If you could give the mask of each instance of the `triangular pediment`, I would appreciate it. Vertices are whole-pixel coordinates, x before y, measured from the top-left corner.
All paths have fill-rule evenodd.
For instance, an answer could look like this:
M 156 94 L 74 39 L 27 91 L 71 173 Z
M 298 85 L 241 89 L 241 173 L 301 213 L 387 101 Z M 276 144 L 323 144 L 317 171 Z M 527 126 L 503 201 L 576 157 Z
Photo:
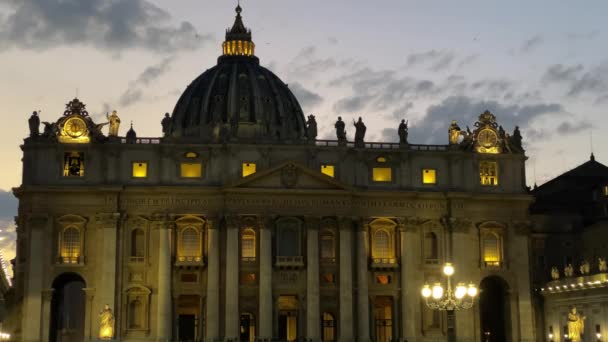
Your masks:
M 285 162 L 269 169 L 258 172 L 242 179 L 228 187 L 239 189 L 247 188 L 268 189 L 289 189 L 312 190 L 333 190 L 352 191 L 353 188 L 334 179 L 318 171 L 311 169 L 296 162 Z

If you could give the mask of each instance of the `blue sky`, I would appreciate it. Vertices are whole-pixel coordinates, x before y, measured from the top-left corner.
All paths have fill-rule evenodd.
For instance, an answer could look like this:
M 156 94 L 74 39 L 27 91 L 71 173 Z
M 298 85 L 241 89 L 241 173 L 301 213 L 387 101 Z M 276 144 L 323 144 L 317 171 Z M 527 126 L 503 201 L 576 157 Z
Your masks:
M 564 1 L 379 1 L 339 0 L 328 1 L 242 0 L 244 23 L 251 29 L 261 63 L 279 75 L 297 95 L 306 114 L 315 113 L 321 137 L 332 137 L 333 122 L 339 114 L 347 120 L 362 116 L 368 127 L 367 141 L 397 140 L 396 128 L 401 118 L 410 120 L 410 143 L 447 143 L 447 124 L 455 118 L 461 126 L 473 125 L 477 116 L 486 109 L 494 112 L 507 131 L 521 125 L 528 156 L 528 182 L 539 184 L 589 159 L 591 132 L 598 161 L 608 162 L 605 109 L 608 104 L 608 51 L 605 15 L 608 11 L 607 1 L 568 2 Z M 0 189 L 8 190 L 20 184 L 21 169 L 19 145 L 27 134 L 27 119 L 32 110 L 41 110 L 42 121 L 56 120 L 76 93 L 98 120 L 108 111 L 116 109 L 123 120 L 122 135 L 132 120 L 139 136 L 160 136 L 162 114 L 170 111 L 189 82 L 216 62 L 225 29 L 233 23 L 235 2 L 223 0 L 0 0 L 0 113 L 5 131 L 0 136 L 0 157 L 4 164 Z

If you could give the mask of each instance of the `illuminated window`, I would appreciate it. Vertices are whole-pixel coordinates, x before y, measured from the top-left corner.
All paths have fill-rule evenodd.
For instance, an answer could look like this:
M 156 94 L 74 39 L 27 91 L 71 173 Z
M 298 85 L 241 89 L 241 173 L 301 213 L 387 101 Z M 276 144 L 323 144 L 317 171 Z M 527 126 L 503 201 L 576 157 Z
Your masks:
M 64 229 L 61 237 L 61 258 L 63 263 L 70 264 L 75 264 L 79 263 L 79 261 L 81 250 L 81 241 L 80 230 L 75 227 L 69 227 Z
M 145 232 L 141 229 L 134 229 L 131 234 L 131 262 L 143 262 L 145 253 Z
M 147 163 L 145 162 L 133 162 L 132 165 L 132 177 L 137 178 L 146 178 L 147 176 Z
M 200 232 L 196 229 L 192 227 L 188 227 L 183 229 L 179 232 L 178 249 L 178 261 L 185 262 L 201 262 L 201 239 Z
M 376 258 L 383 259 L 387 259 L 391 257 L 390 242 L 390 236 L 388 232 L 384 230 L 377 230 L 373 236 L 373 240 L 374 244 L 373 253 L 375 260 Z
M 374 268 L 380 267 L 381 268 L 397 266 L 397 261 L 395 255 L 395 230 L 396 225 L 393 221 L 385 219 L 377 219 L 370 223 L 370 245 L 372 262 L 371 267 Z
M 374 167 L 372 171 L 372 178 L 374 182 L 391 182 L 392 180 L 392 170 L 391 168 L 381 167 Z
M 84 157 L 84 153 L 80 152 L 69 152 L 64 154 L 64 158 L 63 177 L 83 177 L 85 170 Z
M 326 175 L 330 177 L 334 178 L 335 174 L 335 169 L 334 165 L 324 164 L 325 165 L 321 165 L 321 172 Z
M 492 266 L 496 267 L 501 265 L 501 240 L 499 235 L 493 232 L 486 232 L 482 234 L 482 249 L 483 261 L 485 266 Z
M 255 261 L 256 255 L 256 240 L 255 231 L 249 228 L 242 231 L 241 237 L 241 256 L 244 261 Z
M 603 188 L 603 192 L 604 196 L 607 196 L 608 198 L 608 185 L 605 185 Z
M 386 163 L 387 161 L 388 160 L 384 157 L 377 157 L 376 160 L 376 162 L 381 163 Z
M 493 161 L 481 161 L 479 164 L 480 184 L 486 186 L 498 186 L 498 173 L 497 162 Z
M 254 163 L 242 163 L 242 177 L 246 177 L 255 173 L 256 173 L 256 164 Z
M 187 152 L 186 154 L 185 152 L 185 157 L 189 159 L 193 159 L 198 157 L 198 154 L 194 152 Z
M 436 234 L 432 232 L 425 233 L 424 242 L 424 252 L 425 262 L 428 264 L 438 264 L 438 243 Z
M 327 342 L 331 342 L 336 341 L 337 336 L 336 329 L 336 321 L 333 315 L 329 313 L 324 312 L 322 316 L 322 341 Z
M 256 341 L 255 327 L 256 329 L 255 316 L 250 313 L 243 313 L 240 317 L 240 337 L 239 341 L 246 342 L 252 342 Z
M 333 233 L 329 231 L 326 231 L 321 234 L 321 259 L 326 262 L 335 262 L 335 238 Z
M 200 178 L 202 175 L 202 164 L 200 163 L 181 163 L 181 177 L 184 178 Z
M 375 336 L 376 337 L 374 341 L 383 342 L 388 342 L 392 341 L 392 332 L 393 328 L 392 323 L 392 313 L 393 301 L 392 297 L 384 296 L 379 296 L 375 298 L 374 305 Z
M 423 169 L 422 172 L 422 178 L 423 184 L 436 184 L 436 170 L 434 169 Z

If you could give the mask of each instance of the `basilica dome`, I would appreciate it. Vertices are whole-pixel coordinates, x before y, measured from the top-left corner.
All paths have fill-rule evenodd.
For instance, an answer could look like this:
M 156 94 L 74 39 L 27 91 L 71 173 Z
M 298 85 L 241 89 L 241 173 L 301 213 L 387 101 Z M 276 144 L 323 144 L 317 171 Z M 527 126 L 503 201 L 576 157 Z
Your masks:
M 241 7 L 237 6 L 235 24 L 226 33 L 226 39 L 223 45 L 223 55 L 219 57 L 217 65 L 205 71 L 189 85 L 178 101 L 171 117 L 171 124 L 165 138 L 188 142 L 266 142 L 299 143 L 306 139 L 306 126 L 303 112 L 297 100 L 286 84 L 273 73 L 259 64 L 259 59 L 254 55 L 255 45 L 251 38 L 251 31 L 245 28 L 241 15 Z

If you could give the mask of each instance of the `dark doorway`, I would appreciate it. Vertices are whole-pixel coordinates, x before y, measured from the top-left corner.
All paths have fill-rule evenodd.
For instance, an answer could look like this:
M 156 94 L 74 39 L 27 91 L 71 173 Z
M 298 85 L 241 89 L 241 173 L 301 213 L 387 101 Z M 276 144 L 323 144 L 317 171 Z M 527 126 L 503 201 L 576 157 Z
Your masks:
M 295 312 L 279 312 L 279 339 L 282 341 L 295 341 L 297 338 L 297 317 Z
M 56 278 L 52 286 L 54 290 L 51 302 L 51 317 L 49 337 L 49 342 L 80 342 L 84 340 L 85 302 L 85 294 L 83 290 L 86 286 L 85 282 L 82 277 L 74 273 L 65 273 Z
M 510 316 L 508 292 L 508 288 L 506 282 L 500 277 L 493 276 L 483 279 L 480 286 L 480 320 L 482 341 L 487 342 L 505 342 L 510 341 Z
M 240 342 L 254 342 L 256 336 L 255 331 L 255 319 L 252 313 L 243 313 L 240 317 Z
M 180 342 L 191 342 L 195 341 L 196 333 L 196 315 L 178 315 L 178 334 L 179 334 L 178 338 Z

